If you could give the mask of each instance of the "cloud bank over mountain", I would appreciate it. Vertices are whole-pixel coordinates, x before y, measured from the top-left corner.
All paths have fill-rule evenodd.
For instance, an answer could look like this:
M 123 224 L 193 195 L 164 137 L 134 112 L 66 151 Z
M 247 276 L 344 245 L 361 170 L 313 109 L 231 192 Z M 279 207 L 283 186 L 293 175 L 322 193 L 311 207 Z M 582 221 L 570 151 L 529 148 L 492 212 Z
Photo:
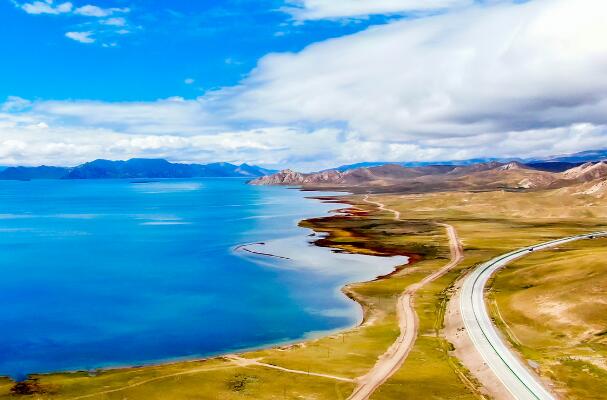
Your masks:
M 604 147 L 607 142 L 607 29 L 607 3 L 597 0 L 535 0 L 521 4 L 506 2 L 457 7 L 437 15 L 398 20 L 351 35 L 316 43 L 297 53 L 267 54 L 240 84 L 207 93 L 196 99 L 171 98 L 150 102 L 49 101 L 12 98 L 5 102 L 0 113 L 0 162 L 72 163 L 94 158 L 165 157 L 175 161 L 246 161 L 272 167 L 289 165 L 305 170 L 366 160 L 430 160 L 495 156 L 537 156 Z M 300 3 L 300 8 L 314 10 L 327 6 L 321 1 Z M 407 4 L 415 2 L 385 2 L 381 4 Z

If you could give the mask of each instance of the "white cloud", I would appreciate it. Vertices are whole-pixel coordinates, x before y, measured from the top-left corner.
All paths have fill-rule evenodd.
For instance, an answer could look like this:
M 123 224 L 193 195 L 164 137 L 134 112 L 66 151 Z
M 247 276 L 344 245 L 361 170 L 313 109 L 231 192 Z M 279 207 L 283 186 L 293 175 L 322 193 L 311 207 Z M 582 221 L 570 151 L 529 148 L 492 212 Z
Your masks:
M 101 24 L 105 25 L 122 27 L 126 25 L 127 23 L 125 18 L 121 17 L 112 17 L 114 18 L 109 18 L 101 21 Z
M 130 12 L 130 8 L 104 8 L 90 4 L 75 8 L 72 2 L 56 3 L 52 0 L 35 1 L 28 3 L 22 3 L 12 0 L 15 5 L 29 14 L 71 14 L 84 16 L 101 18 L 110 16 L 117 13 L 126 13 Z M 117 25 L 124 19 L 118 18 L 110 18 L 105 21 L 109 25 Z
M 433 11 L 465 6 L 472 4 L 474 0 L 338 0 L 290 0 L 282 10 L 292 15 L 296 19 L 301 21 L 306 20 L 334 19 L 349 18 L 358 18 L 371 15 L 384 14 L 398 14 L 425 11 Z
M 186 78 L 184 81 L 185 84 L 190 85 L 196 82 L 195 81 L 193 78 Z
M 597 0 L 536 0 L 526 3 L 477 6 L 438 16 L 394 22 L 356 34 L 315 44 L 297 53 L 273 54 L 262 59 L 255 70 L 240 85 L 207 94 L 193 101 L 177 97 L 148 102 L 32 101 L 14 98 L 1 106 L 0 121 L 0 163 L 40 163 L 73 164 L 95 158 L 164 157 L 177 161 L 245 161 L 271 166 L 288 166 L 309 171 L 345 163 L 374 160 L 397 161 L 462 159 L 489 156 L 516 157 L 543 156 L 605 147 L 607 140 L 607 27 L 607 3 Z
M 6 112 L 13 112 L 22 111 L 27 108 L 31 106 L 31 102 L 27 100 L 17 96 L 9 96 L 5 102 L 4 102 L 0 108 L 1 111 Z
M 463 11 L 414 20 L 406 20 L 368 29 L 360 33 L 312 45 L 298 53 L 274 54 L 262 59 L 252 74 L 238 87 L 225 91 L 233 117 L 275 124 L 342 125 L 371 139 L 400 142 L 428 139 L 469 138 L 473 146 L 475 136 L 492 133 L 498 139 L 504 132 L 549 129 L 581 123 L 607 124 L 607 45 L 607 24 L 607 3 L 597 0 L 537 0 L 528 3 L 479 6 Z
M 337 165 L 372 160 L 394 161 L 413 160 L 424 161 L 471 158 L 483 156 L 543 156 L 603 147 L 607 133 L 606 125 L 578 124 L 556 128 L 482 134 L 470 139 L 422 137 L 405 142 L 390 141 L 338 128 L 297 128 L 281 125 L 247 129 L 236 129 L 218 124 L 208 112 L 206 101 L 175 98 L 143 103 L 61 102 L 33 102 L 21 112 L 0 114 L 0 164 L 40 164 L 71 165 L 97 158 L 123 159 L 134 157 L 161 157 L 184 162 L 208 162 L 221 160 L 235 162 L 248 162 L 278 168 L 287 166 L 308 171 L 332 167 Z
M 45 108 L 45 104 L 36 104 L 34 110 L 23 113 L 0 113 L 0 162 L 4 165 L 36 165 L 40 164 L 61 165 L 73 165 L 97 158 L 124 159 L 135 157 L 163 157 L 174 161 L 191 162 L 210 162 L 220 160 L 239 163 L 244 161 L 271 166 L 289 164 L 304 168 L 318 165 L 319 153 L 324 153 L 327 140 L 336 145 L 339 140 L 340 131 L 323 129 L 312 132 L 285 127 L 243 130 L 214 129 L 210 131 L 204 127 L 198 127 L 200 122 L 194 114 L 187 111 L 180 115 L 187 120 L 179 122 L 180 126 L 190 126 L 185 136 L 176 125 L 170 134 L 153 130 L 146 133 L 135 127 L 136 121 L 114 128 L 88 123 L 73 117 L 68 118 L 38 111 Z M 178 117 L 165 111 L 164 122 L 160 117 L 155 122 L 162 122 L 165 128 Z M 134 107 L 132 114 L 140 112 L 138 104 L 121 103 L 115 106 L 128 109 Z M 167 104 L 163 100 L 149 105 L 162 113 Z M 176 106 L 191 110 L 192 101 L 174 101 Z M 89 112 L 94 105 L 83 105 Z M 327 166 L 334 161 L 328 159 L 323 161 Z M 107 108 L 102 107 L 98 112 L 106 112 Z M 75 102 L 71 107 L 76 108 L 80 105 Z M 298 159 L 291 159 L 295 152 Z M 334 156 L 327 153 L 329 159 Z
M 102 8 L 98 6 L 92 5 L 89 4 L 78 8 L 74 10 L 74 14 L 92 17 L 106 17 L 111 15 L 115 13 L 126 13 L 131 10 L 128 8 Z
M 187 101 L 179 97 L 175 97 L 151 102 L 117 102 L 113 103 L 96 101 L 46 101 L 34 103 L 32 107 L 34 114 L 59 121 L 67 121 L 78 126 L 92 126 L 112 129 L 130 134 L 156 134 L 179 135 L 192 135 L 225 129 L 225 126 L 218 127 L 216 119 L 205 109 L 203 101 L 193 100 Z
M 93 33 L 94 32 L 88 31 L 84 31 L 86 32 L 66 32 L 65 36 L 73 40 L 83 43 L 87 44 L 94 43 L 95 39 L 91 37 Z
M 64 14 L 72 16 L 82 16 L 94 18 L 94 20 L 80 25 L 80 29 L 86 26 L 87 31 L 72 31 L 66 32 L 65 36 L 71 39 L 84 43 L 93 43 L 97 41 L 91 36 L 94 35 L 106 38 L 117 35 L 125 35 L 132 32 L 125 28 L 128 24 L 126 18 L 117 16 L 109 17 L 115 14 L 130 12 L 130 8 L 104 8 L 90 4 L 75 8 L 71 2 L 66 2 L 55 5 L 53 0 L 36 1 L 29 3 L 21 3 L 16 0 L 11 0 L 15 6 L 22 9 L 29 14 Z M 116 43 L 102 43 L 102 47 L 115 47 Z
M 15 4 L 29 14 L 63 14 L 72 13 L 77 15 L 100 18 L 109 16 L 116 13 L 126 13 L 130 12 L 130 8 L 104 8 L 94 5 L 89 4 L 74 9 L 73 3 L 69 2 L 65 2 L 56 4 L 53 0 L 45 0 L 43 1 L 36 1 L 29 3 L 18 4 L 16 1 Z M 120 22 L 120 18 L 113 18 L 108 20 L 112 26 L 112 22 Z
M 71 2 L 66 2 L 55 5 L 53 0 L 48 0 L 44 1 L 35 1 L 31 3 L 26 3 L 19 6 L 27 13 L 30 14 L 53 14 L 55 15 L 65 13 L 71 13 L 73 6 Z

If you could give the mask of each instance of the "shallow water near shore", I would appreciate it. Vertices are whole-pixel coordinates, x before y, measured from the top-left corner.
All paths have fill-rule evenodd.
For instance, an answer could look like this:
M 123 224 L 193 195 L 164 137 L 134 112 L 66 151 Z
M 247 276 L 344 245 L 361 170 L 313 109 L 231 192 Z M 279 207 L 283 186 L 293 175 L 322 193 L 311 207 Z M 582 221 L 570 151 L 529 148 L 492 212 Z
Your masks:
M 129 181 L 40 181 L 22 182 L 0 181 L 0 302 L 4 306 L 0 316 L 0 374 L 20 379 L 29 373 L 87 369 L 140 364 L 206 356 L 304 338 L 309 334 L 351 326 L 360 320 L 360 307 L 342 294 L 339 289 L 348 282 L 372 279 L 407 261 L 404 257 L 387 258 L 342 254 L 311 245 L 310 231 L 296 226 L 299 220 L 323 215 L 340 206 L 305 198 L 314 194 L 284 188 L 249 186 L 241 179 L 199 179 L 133 183 Z M 233 249 L 240 244 L 260 242 L 259 249 L 285 258 L 261 256 Z

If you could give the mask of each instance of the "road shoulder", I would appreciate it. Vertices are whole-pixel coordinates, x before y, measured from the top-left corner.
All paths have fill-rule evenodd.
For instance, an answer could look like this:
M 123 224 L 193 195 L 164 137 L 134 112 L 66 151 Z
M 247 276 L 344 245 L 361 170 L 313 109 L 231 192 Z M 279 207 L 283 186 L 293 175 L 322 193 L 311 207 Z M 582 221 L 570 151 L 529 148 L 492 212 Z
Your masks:
M 465 329 L 459 305 L 460 300 L 461 286 L 466 277 L 464 276 L 456 282 L 453 288 L 453 294 L 447 305 L 444 322 L 444 336 L 454 347 L 453 355 L 463 364 L 478 381 L 482 386 L 483 394 L 495 400 L 512 400 L 513 397 L 487 365 L 480 354 L 476 349 Z

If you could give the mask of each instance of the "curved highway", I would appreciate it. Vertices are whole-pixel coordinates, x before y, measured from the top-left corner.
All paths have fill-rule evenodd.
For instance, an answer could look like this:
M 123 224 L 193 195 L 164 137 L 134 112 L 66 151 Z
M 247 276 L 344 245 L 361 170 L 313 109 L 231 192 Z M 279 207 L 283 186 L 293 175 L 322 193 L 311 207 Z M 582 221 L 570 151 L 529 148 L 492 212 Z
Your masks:
M 461 290 L 460 303 L 460 310 L 468 335 L 488 366 L 505 386 L 516 400 L 553 400 L 557 398 L 547 390 L 531 369 L 525 366 L 523 361 L 512 352 L 504 341 L 491 321 L 485 301 L 485 287 L 489 278 L 497 271 L 510 262 L 533 252 L 550 248 L 570 242 L 583 239 L 589 239 L 599 236 L 607 236 L 607 232 L 598 232 L 588 234 L 573 236 L 547 242 L 514 251 L 493 259 L 477 267 L 465 280 Z

